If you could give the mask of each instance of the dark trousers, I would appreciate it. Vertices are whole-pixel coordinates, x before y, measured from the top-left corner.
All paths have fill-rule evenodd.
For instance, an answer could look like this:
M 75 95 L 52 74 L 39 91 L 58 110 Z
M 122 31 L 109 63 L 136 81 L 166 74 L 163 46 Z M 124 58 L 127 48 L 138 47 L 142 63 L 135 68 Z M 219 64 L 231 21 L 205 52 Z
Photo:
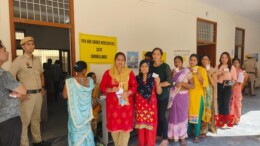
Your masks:
M 59 97 L 60 93 L 60 87 L 59 89 L 60 82 L 58 81 L 54 81 L 54 89 L 55 95 L 55 99 L 56 101 Z
M 222 115 L 229 115 L 230 111 L 230 103 L 232 91 L 232 86 L 223 86 L 223 84 L 218 83 L 218 104 L 219 114 Z
M 22 125 L 20 116 L 16 117 L 9 119 L 6 121 L 0 123 L 0 146 L 20 146 L 21 139 Z
M 168 123 L 166 117 L 166 113 L 168 102 L 168 98 L 166 99 L 156 101 L 158 102 L 158 123 L 157 132 L 157 136 L 162 136 L 164 140 L 165 139 L 168 139 Z

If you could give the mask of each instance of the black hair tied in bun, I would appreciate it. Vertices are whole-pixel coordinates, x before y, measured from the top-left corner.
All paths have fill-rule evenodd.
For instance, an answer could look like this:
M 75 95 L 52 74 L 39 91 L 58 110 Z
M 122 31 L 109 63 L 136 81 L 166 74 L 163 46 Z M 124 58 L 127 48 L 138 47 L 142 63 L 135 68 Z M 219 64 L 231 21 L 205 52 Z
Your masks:
M 76 62 L 76 64 L 74 66 L 74 71 L 77 72 L 81 72 L 85 69 L 87 69 L 87 65 L 86 62 L 82 61 L 80 61 Z

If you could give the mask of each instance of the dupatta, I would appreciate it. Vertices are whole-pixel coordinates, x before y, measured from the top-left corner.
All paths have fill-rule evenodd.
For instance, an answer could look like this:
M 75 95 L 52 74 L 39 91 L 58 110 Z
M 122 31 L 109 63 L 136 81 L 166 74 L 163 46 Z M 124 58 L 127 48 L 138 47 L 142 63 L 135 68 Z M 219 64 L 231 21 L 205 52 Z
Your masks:
M 186 79 L 190 79 L 192 76 L 192 75 L 189 69 L 188 68 L 184 68 L 184 69 L 180 71 L 173 76 L 173 82 L 177 82 L 178 83 L 182 82 Z M 175 86 L 171 88 L 170 91 L 170 96 L 168 104 L 167 109 L 170 109 L 174 100 L 175 96 L 179 93 L 182 87 L 177 88 L 177 86 L 176 88 Z

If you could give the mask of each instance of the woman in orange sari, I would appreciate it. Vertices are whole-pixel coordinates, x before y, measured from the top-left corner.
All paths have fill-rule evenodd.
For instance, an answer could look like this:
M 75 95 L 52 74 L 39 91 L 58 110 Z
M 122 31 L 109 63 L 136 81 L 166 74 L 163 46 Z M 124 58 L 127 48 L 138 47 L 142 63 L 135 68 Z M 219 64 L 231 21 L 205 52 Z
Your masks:
M 98 119 L 99 113 L 101 109 L 101 105 L 97 101 L 99 97 L 101 92 L 99 86 L 98 82 L 97 84 L 96 74 L 93 72 L 89 72 L 87 75 L 87 77 L 89 77 L 93 79 L 95 86 L 92 92 L 92 103 L 93 115 L 93 119 L 91 123 L 92 129 L 96 140 L 97 133 L 97 129 Z
M 106 94 L 106 107 L 107 129 L 111 133 L 115 146 L 128 146 L 128 141 L 130 137 L 130 133 L 133 129 L 133 117 L 134 113 L 133 106 L 133 99 L 132 95 L 136 92 L 137 85 L 134 73 L 130 69 L 125 66 L 126 58 L 124 53 L 119 52 L 115 55 L 114 64 L 109 70 L 107 70 L 104 74 L 101 81 L 100 86 L 101 91 Z
M 202 67 L 206 69 L 209 83 L 207 87 L 205 87 L 205 107 L 204 112 L 205 118 L 203 123 L 202 121 L 201 128 L 200 137 L 202 138 L 206 137 L 206 135 L 209 129 L 212 133 L 216 133 L 217 131 L 215 117 L 217 117 L 218 113 L 217 94 L 217 73 L 215 69 L 216 68 L 211 67 L 210 63 L 211 63 L 210 59 L 208 55 L 203 55 L 201 59 L 201 63 Z

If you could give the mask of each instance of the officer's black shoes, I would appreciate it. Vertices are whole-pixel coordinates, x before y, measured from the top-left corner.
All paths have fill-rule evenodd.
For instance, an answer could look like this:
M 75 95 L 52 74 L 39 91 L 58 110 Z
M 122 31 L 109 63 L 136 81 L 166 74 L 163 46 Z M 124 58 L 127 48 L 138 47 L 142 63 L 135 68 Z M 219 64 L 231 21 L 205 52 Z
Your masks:
M 256 94 L 252 94 L 249 96 L 253 97 L 251 96 L 256 96 Z
M 46 141 L 42 141 L 39 143 L 33 143 L 33 146 L 51 146 L 51 143 Z

